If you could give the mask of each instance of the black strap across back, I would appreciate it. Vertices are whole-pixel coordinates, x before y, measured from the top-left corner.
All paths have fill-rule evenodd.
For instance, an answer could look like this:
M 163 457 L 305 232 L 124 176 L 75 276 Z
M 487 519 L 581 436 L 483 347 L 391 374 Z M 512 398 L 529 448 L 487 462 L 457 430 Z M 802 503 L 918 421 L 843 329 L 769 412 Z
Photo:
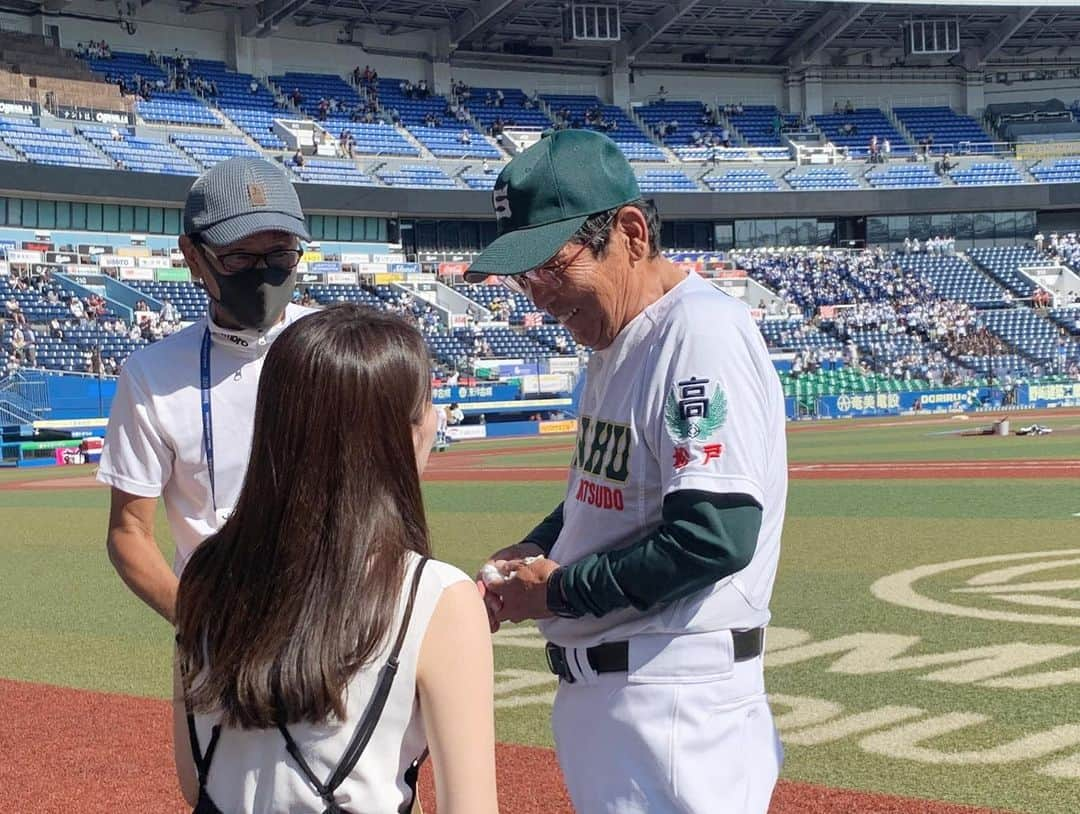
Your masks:
M 374 691 L 339 764 L 325 781 L 320 781 L 304 757 L 298 745 L 285 725 L 279 722 L 278 728 L 285 741 L 287 750 L 306 779 L 325 804 L 324 814 L 349 814 L 334 800 L 334 793 L 355 767 L 371 738 L 385 706 L 398 670 L 400 652 L 406 636 L 422 574 L 428 558 L 422 558 L 416 567 L 400 629 Z M 205 755 L 200 750 L 194 717 L 185 697 L 189 737 L 199 782 L 199 796 L 192 814 L 223 814 L 207 793 L 206 785 L 211 762 L 220 736 L 221 724 L 214 725 Z M 417 778 L 420 766 L 427 756 L 426 748 L 405 773 L 405 780 L 412 791 L 412 796 L 399 807 L 397 814 L 407 814 L 411 811 L 415 798 Z M 183 675 L 186 697 L 187 677 Z

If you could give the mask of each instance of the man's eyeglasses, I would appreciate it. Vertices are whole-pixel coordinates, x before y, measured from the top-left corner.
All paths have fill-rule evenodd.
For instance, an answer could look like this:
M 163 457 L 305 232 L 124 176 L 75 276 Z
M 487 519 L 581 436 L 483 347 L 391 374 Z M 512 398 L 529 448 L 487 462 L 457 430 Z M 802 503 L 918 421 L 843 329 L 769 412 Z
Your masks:
M 203 243 L 203 249 L 209 254 L 217 259 L 226 273 L 233 274 L 246 272 L 255 268 L 261 259 L 268 268 L 291 269 L 297 266 L 303 254 L 303 250 L 298 248 L 288 249 L 278 249 L 265 253 L 243 252 L 231 252 L 223 254 L 218 254 Z
M 567 261 L 556 264 L 544 265 L 516 275 L 504 275 L 499 279 L 511 290 L 530 297 L 530 292 L 533 286 L 537 284 L 550 288 L 556 288 L 562 285 L 562 275 L 579 257 L 590 245 L 586 241 Z
M 578 250 L 568 260 L 560 263 L 540 266 L 516 275 L 504 275 L 499 278 L 505 286 L 516 292 L 531 298 L 531 287 L 537 284 L 556 288 L 562 285 L 562 276 L 566 271 L 592 243 L 596 236 L 602 234 L 612 225 L 619 210 L 611 212 L 602 225 L 586 237 Z

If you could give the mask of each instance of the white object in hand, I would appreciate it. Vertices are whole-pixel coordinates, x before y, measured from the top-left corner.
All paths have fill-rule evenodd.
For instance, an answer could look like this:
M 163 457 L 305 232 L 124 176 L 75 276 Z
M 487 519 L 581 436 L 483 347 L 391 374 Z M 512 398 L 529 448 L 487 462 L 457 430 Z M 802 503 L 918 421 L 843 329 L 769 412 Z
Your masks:
M 494 563 L 490 562 L 482 566 L 481 577 L 486 586 L 496 586 L 507 580 L 514 578 L 516 571 L 512 570 L 503 573 Z M 525 557 L 520 561 L 524 565 L 529 565 L 538 560 L 543 558 L 543 555 Z

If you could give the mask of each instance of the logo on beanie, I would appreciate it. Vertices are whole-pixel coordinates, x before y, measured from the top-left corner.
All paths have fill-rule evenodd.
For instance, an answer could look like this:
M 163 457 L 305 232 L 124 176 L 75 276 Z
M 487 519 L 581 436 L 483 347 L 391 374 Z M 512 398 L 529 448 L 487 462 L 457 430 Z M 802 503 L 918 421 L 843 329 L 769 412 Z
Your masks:
M 265 188 L 261 185 L 252 183 L 248 185 L 247 189 L 251 205 L 256 206 L 267 206 L 267 200 Z
M 497 220 L 508 219 L 512 217 L 511 209 L 508 194 L 508 186 L 504 185 L 493 189 L 493 204 Z

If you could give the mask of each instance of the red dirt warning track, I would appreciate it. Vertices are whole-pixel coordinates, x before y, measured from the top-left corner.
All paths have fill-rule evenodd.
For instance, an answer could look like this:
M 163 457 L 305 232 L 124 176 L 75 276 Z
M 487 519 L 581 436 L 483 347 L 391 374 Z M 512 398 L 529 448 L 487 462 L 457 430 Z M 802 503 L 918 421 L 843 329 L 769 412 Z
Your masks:
M 84 814 L 179 814 L 187 810 L 177 790 L 173 767 L 170 705 L 165 701 L 71 689 L 0 679 L 0 755 L 0 811 L 66 814 L 74 810 Z M 505 814 L 573 814 L 552 750 L 499 743 L 497 761 L 500 809 Z M 994 814 L 990 810 L 781 781 L 769 814 Z M 434 812 L 431 774 L 429 769 L 421 777 L 421 795 L 426 813 Z
M 901 479 L 1042 478 L 1080 478 L 1080 460 L 1047 460 L 970 461 L 857 462 L 792 463 L 788 469 L 792 479 Z M 498 482 L 513 481 L 566 481 L 567 467 L 547 467 L 483 466 L 485 461 L 497 462 L 498 450 L 485 450 L 486 457 L 460 457 L 456 452 L 432 458 L 424 476 L 425 480 Z
M 1080 459 L 1028 459 L 993 461 L 922 461 L 793 463 L 788 467 L 791 479 L 834 480 L 864 480 L 975 479 L 1080 478 Z M 424 475 L 424 480 L 446 482 L 566 482 L 567 468 L 563 466 L 487 466 L 486 462 L 497 462 L 499 455 L 510 450 L 490 449 L 482 450 L 457 450 L 443 455 L 433 456 Z M 0 491 L 53 490 L 100 488 L 100 484 L 91 476 L 79 477 L 46 478 L 0 484 Z

